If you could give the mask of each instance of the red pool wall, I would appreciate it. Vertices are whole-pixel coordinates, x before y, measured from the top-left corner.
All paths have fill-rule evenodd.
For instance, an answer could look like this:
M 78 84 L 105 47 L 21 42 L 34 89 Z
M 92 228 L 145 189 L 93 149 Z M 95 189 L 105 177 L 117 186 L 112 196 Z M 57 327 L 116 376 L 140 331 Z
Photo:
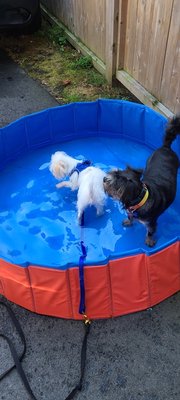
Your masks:
M 132 256 L 110 261 L 107 265 L 99 266 L 85 266 L 86 312 L 89 318 L 94 319 L 113 317 L 135 312 L 151 307 L 165 299 L 180 290 L 180 241 L 150 256 L 143 254 Z M 79 319 L 83 318 L 78 314 L 80 296 L 78 267 L 71 268 L 66 270 L 60 270 L 36 266 L 22 267 L 0 260 L 0 294 L 4 295 L 9 300 L 27 309 L 37 313 L 69 319 Z

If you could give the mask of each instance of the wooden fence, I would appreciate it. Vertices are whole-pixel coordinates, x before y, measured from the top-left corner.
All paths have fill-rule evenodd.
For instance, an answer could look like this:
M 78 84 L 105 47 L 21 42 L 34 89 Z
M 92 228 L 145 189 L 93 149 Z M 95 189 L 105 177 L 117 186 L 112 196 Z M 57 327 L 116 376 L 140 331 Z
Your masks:
M 70 42 L 84 54 L 90 54 L 96 68 L 111 82 L 113 75 L 121 82 L 138 98 L 144 103 L 168 116 L 180 111 L 180 0 L 43 0 L 42 2 L 48 12 L 55 21 L 62 26 Z

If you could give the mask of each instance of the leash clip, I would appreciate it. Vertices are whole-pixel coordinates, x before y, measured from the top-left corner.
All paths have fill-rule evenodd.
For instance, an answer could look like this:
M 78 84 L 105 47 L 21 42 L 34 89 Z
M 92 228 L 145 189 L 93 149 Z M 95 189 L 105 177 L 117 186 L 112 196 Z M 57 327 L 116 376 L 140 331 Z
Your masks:
M 91 323 L 91 321 L 85 313 L 82 314 L 84 319 L 84 324 L 86 325 L 90 325 Z

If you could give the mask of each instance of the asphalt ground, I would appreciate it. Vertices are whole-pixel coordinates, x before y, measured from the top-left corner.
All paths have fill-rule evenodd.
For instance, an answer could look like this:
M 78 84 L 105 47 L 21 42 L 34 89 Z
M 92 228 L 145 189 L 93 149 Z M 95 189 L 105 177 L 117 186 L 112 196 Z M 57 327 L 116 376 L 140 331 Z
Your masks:
M 36 82 L 34 80 L 27 76 L 23 69 L 9 59 L 5 53 L 0 48 L 0 127 L 6 125 L 14 120 L 19 118 L 25 115 L 47 108 L 58 105 L 57 101 Z
M 81 400 L 180 400 L 180 293 L 178 293 L 153 308 L 153 309 L 113 319 L 93 321 L 88 339 L 86 368 L 82 391 L 77 394 L 75 398 Z M 32 389 L 38 400 L 64 400 L 69 393 L 78 382 L 80 374 L 80 354 L 84 331 L 84 327 L 82 322 L 54 318 L 35 314 L 16 305 L 11 304 L 24 332 L 27 343 L 27 352 L 22 364 Z M 44 88 L 27 76 L 25 72 L 10 60 L 0 51 L 0 127 L 5 125 L 24 115 L 57 105 L 57 103 Z M 15 369 L 5 379 L 0 382 L 0 400 L 26 400 L 30 399 Z M 4 308 L 0 306 L 0 331 L 11 337 L 20 353 L 22 345 Z M 0 374 L 12 364 L 12 359 L 6 342 L 0 337 Z

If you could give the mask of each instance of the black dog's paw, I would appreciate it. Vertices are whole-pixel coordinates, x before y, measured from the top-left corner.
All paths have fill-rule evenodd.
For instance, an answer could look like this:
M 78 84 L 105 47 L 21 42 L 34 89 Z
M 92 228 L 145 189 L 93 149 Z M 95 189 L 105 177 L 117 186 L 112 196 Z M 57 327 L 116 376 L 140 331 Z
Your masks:
M 146 237 L 146 241 L 145 242 L 147 246 L 152 247 L 156 244 L 156 241 L 150 237 Z
M 123 220 L 122 224 L 124 227 L 128 227 L 132 226 L 132 221 L 128 219 L 124 219 L 126 220 Z

